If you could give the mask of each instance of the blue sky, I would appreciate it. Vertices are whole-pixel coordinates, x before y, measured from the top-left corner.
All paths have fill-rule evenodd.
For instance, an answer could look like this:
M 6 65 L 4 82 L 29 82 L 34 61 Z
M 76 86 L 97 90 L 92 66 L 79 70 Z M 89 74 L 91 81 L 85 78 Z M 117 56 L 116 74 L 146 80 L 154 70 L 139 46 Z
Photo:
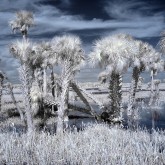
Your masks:
M 83 46 L 87 54 L 90 51 L 93 41 L 101 37 L 116 33 L 127 33 L 132 35 L 137 38 L 141 39 L 150 43 L 155 46 L 160 38 L 160 34 L 165 28 L 165 4 L 160 0 L 147 0 L 145 1 L 133 0 L 73 0 L 6 0 L 1 0 L 0 7 L 0 58 L 1 60 L 0 65 L 0 69 L 4 71 L 12 82 L 18 82 L 18 76 L 17 69 L 19 65 L 18 61 L 11 56 L 8 50 L 9 44 L 22 37 L 18 34 L 12 34 L 10 27 L 8 26 L 8 22 L 14 18 L 15 11 L 22 10 L 30 10 L 34 12 L 35 18 L 35 26 L 29 32 L 29 38 L 34 41 L 48 40 L 57 35 L 69 33 L 79 35 L 83 42 Z M 90 70 L 86 69 L 86 71 L 78 77 L 81 81 L 83 78 L 90 82 Z M 100 71 L 96 69 L 92 75 L 97 78 L 97 73 Z

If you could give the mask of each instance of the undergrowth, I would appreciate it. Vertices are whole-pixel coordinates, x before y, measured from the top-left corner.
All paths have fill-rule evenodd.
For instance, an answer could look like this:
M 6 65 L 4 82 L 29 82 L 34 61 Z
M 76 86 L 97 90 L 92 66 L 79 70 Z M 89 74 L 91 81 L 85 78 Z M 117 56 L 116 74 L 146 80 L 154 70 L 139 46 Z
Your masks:
M 152 134 L 149 133 L 145 130 L 140 130 L 140 129 L 133 131 L 129 130 L 125 130 L 121 128 L 117 127 L 110 127 L 104 124 L 96 124 L 85 127 L 83 131 L 67 131 L 60 135 L 45 133 L 47 132 L 34 132 L 26 134 L 19 134 L 15 132 L 5 133 L 0 133 L 0 164 L 8 164 L 13 165 L 24 164 L 33 165 L 31 164 L 40 165 L 118 165 L 161 165 L 165 164 L 165 132 L 161 131 L 153 131 Z

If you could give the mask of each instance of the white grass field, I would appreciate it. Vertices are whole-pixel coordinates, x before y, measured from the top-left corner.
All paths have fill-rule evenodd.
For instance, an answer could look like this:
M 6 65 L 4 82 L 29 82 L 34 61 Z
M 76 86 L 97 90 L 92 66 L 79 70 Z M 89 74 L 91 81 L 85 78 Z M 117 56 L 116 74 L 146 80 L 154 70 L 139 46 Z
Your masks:
M 126 130 L 116 127 L 109 128 L 107 125 L 102 125 L 96 124 L 92 126 L 89 126 L 82 131 L 78 132 L 66 132 L 62 135 L 51 135 L 47 133 L 42 132 L 38 133 L 36 132 L 29 134 L 25 134 L 19 135 L 15 133 L 0 133 L 0 164 L 17 165 L 25 164 L 32 165 L 88 165 L 165 165 L 165 132 L 154 132 L 150 134 L 146 131 L 139 130 L 135 131 Z

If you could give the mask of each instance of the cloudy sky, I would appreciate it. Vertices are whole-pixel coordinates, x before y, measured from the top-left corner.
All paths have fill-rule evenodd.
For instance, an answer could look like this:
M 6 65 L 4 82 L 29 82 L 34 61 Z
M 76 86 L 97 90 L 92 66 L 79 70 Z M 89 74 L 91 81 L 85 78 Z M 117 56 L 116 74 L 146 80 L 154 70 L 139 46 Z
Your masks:
M 13 19 L 16 11 L 21 10 L 29 10 L 34 12 L 35 20 L 35 26 L 31 28 L 29 34 L 29 38 L 34 41 L 46 40 L 50 39 L 56 35 L 60 35 L 69 33 L 79 35 L 83 42 L 83 46 L 87 54 L 91 50 L 91 46 L 93 41 L 101 37 L 116 33 L 122 32 L 130 34 L 137 38 L 141 39 L 148 42 L 153 45 L 156 46 L 160 38 L 160 34 L 165 28 L 165 3 L 160 0 L 145 0 L 141 1 L 137 0 L 1 0 L 0 7 L 0 69 L 6 73 L 10 81 L 17 83 L 18 81 L 18 76 L 17 69 L 19 65 L 18 61 L 12 58 L 8 50 L 8 46 L 14 41 L 22 37 L 18 34 L 12 34 L 10 27 L 8 26 L 8 22 Z M 94 81 L 96 80 L 99 69 L 94 69 L 84 68 L 82 72 L 78 77 L 80 81 Z

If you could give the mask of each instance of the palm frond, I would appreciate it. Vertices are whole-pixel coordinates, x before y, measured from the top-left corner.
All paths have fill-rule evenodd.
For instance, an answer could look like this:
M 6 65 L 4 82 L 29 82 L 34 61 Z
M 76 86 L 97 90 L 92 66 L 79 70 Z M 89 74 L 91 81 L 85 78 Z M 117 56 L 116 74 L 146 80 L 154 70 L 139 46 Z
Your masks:
M 21 60 L 23 62 L 27 62 L 30 57 L 32 53 L 32 43 L 28 40 L 24 40 L 22 41 L 16 41 L 15 43 L 13 42 L 10 46 L 9 48 L 12 55 L 17 58 Z
M 52 40 L 51 44 L 53 52 L 58 58 L 59 62 L 62 63 L 65 61 L 67 61 L 71 63 L 73 65 L 79 65 L 82 61 L 84 57 L 84 51 L 82 50 L 81 41 L 79 37 L 72 35 L 65 35 L 61 37 L 54 37 Z
M 19 29 L 19 30 L 24 31 L 28 31 L 28 28 L 34 25 L 34 20 L 33 13 L 28 11 L 22 10 L 20 12 L 19 10 L 16 14 L 15 19 L 9 22 L 9 24 L 14 32 Z
M 92 52 L 89 55 L 90 60 L 89 60 L 91 64 L 96 64 L 97 62 L 103 64 L 104 66 L 113 65 L 114 69 L 117 72 L 121 72 L 129 65 L 131 56 L 129 55 L 135 54 L 138 52 L 137 47 L 132 37 L 126 34 L 118 34 L 116 35 L 108 36 L 100 40 L 98 40 L 94 43 L 94 47 Z

